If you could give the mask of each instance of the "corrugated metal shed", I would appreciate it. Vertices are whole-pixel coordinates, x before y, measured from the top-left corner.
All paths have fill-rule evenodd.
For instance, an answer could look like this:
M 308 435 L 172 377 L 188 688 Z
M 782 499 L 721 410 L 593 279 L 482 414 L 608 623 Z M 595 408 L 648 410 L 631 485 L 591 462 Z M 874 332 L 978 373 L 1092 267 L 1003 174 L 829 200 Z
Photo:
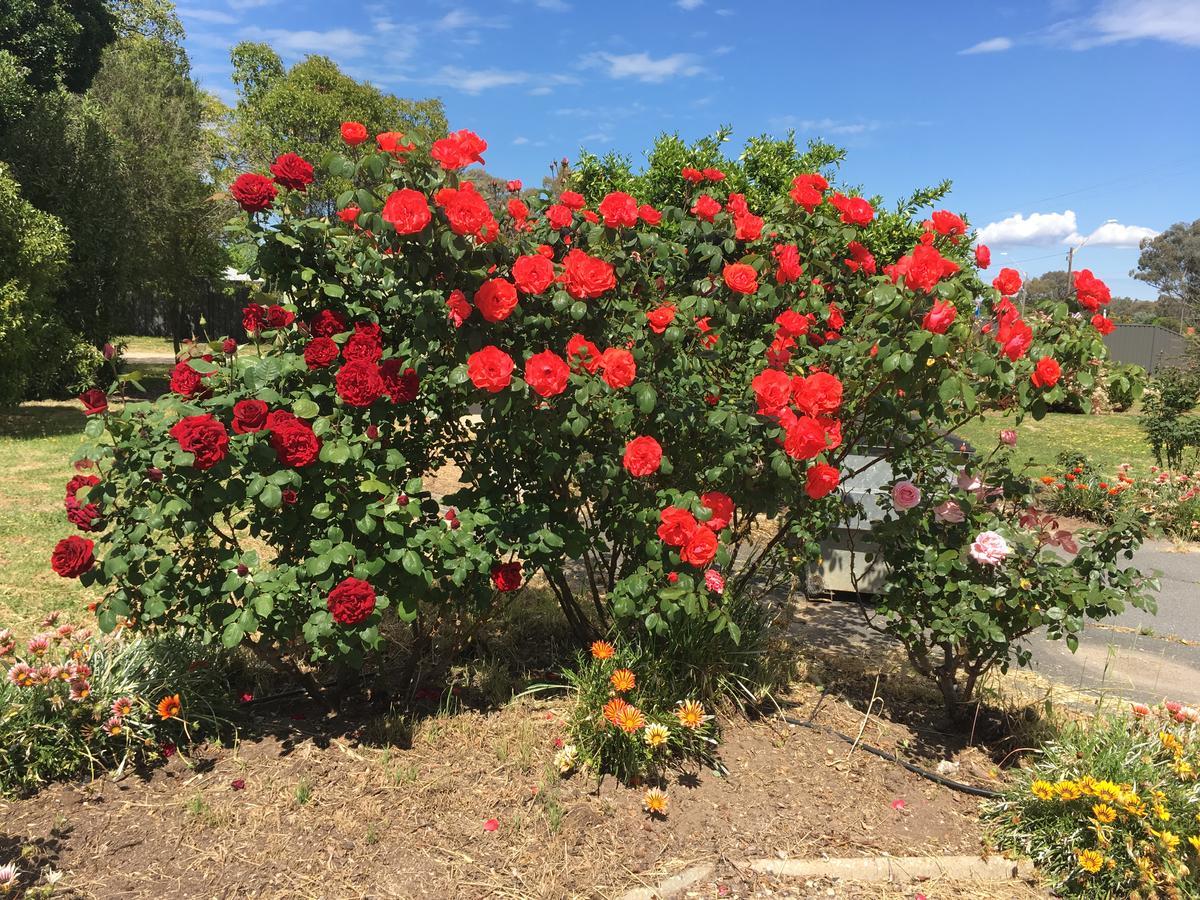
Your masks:
M 1183 363 L 1186 350 L 1186 341 L 1181 335 L 1156 325 L 1130 324 L 1118 324 L 1111 333 L 1103 337 L 1111 358 L 1118 362 L 1142 366 L 1151 374 L 1162 368 Z

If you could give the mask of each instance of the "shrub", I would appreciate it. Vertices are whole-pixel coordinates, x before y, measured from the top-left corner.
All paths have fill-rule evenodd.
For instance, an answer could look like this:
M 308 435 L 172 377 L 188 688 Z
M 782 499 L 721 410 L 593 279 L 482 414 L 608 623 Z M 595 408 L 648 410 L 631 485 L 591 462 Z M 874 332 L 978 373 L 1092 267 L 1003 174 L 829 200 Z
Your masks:
M 1028 856 L 1055 881 L 1056 890 L 1077 897 L 1192 897 L 1200 895 L 1200 780 L 1200 732 L 1197 711 L 1172 703 L 1153 709 L 1135 703 L 1132 714 L 1102 715 L 1083 725 L 1069 725 L 1057 739 L 1048 743 L 1003 800 L 985 808 L 999 846 Z
M 1150 518 L 1152 526 L 1164 534 L 1186 540 L 1200 540 L 1200 470 L 1191 473 L 1160 471 L 1154 468 L 1148 477 L 1130 481 L 1130 501 L 1137 504 Z
M 229 690 L 220 656 L 179 635 L 93 637 L 93 632 L 59 620 L 56 613 L 42 623 L 47 630 L 31 637 L 21 654 L 11 633 L 0 629 L 0 658 L 6 665 L 6 677 L 0 685 L 0 793 L 30 790 L 53 780 L 105 769 L 144 765 L 165 756 L 199 738 L 215 734 L 229 710 Z
M 1118 412 L 1128 411 L 1138 399 L 1142 396 L 1147 378 L 1147 373 L 1142 367 L 1134 364 L 1119 364 L 1110 362 L 1107 367 L 1105 382 L 1108 403 L 1112 410 Z
M 590 208 L 578 192 L 515 196 L 497 213 L 459 173 L 487 149 L 479 137 L 463 130 L 418 153 L 394 133 L 325 159 L 327 174 L 355 185 L 337 198 L 337 215 L 310 216 L 305 194 L 313 167 L 288 153 L 271 166 L 274 178 L 247 172 L 230 189 L 245 211 L 232 233 L 252 245 L 252 275 L 287 302 L 246 308 L 247 343 L 213 342 L 211 357 L 186 361 L 174 374 L 171 392 L 152 403 L 104 404 L 97 393 L 81 456 L 97 462 L 95 548 L 60 570 L 102 590 L 99 625 L 176 626 L 284 661 L 302 657 L 356 667 L 381 645 L 384 616 L 396 615 L 419 632 L 456 604 L 488 608 L 535 574 L 544 577 L 576 634 L 588 640 L 614 629 L 632 639 L 699 627 L 740 642 L 739 605 L 796 583 L 845 512 L 837 487 L 850 449 L 882 446 L 882 460 L 920 463 L 920 449 L 991 407 L 1042 416 L 1051 402 L 1092 386 L 1091 361 L 1105 354 L 1100 334 L 1066 302 L 1015 308 L 1018 274 L 1004 269 L 989 288 L 980 280 L 961 217 L 940 209 L 922 222 L 917 210 L 941 191 L 920 193 L 893 212 L 876 212 L 881 202 L 835 190 L 819 172 L 796 172 L 786 195 L 772 190 L 757 210 L 706 160 L 686 160 L 658 207 L 613 192 Z M 428 479 L 449 463 L 458 488 L 436 497 Z M 1106 301 L 1092 282 L 1077 303 L 1091 309 Z
M 1183 469 L 1188 450 L 1192 449 L 1192 457 L 1188 462 L 1200 462 L 1200 415 L 1188 415 L 1200 401 L 1200 368 L 1166 368 L 1152 379 L 1145 396 L 1141 423 L 1159 465 L 1172 469 Z
M 1106 476 L 1096 470 L 1085 453 L 1067 450 L 1056 457 L 1058 475 L 1043 476 L 1041 482 L 1045 487 L 1044 500 L 1046 508 L 1054 513 L 1106 524 L 1111 524 L 1122 505 L 1128 482 L 1123 470 L 1119 476 Z

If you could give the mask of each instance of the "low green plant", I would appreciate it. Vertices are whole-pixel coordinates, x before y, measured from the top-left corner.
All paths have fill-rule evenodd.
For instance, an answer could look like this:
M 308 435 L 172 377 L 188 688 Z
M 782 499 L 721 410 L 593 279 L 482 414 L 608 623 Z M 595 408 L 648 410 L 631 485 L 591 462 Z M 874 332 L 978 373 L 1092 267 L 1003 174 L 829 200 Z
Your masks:
M 1068 725 L 1059 736 L 1042 748 L 1035 763 L 1023 773 L 1002 799 L 984 808 L 998 847 L 1030 857 L 1064 895 L 1089 898 L 1175 898 L 1200 896 L 1200 745 L 1199 712 L 1173 702 L 1154 709 L 1135 704 L 1131 712 L 1099 715 L 1086 723 Z
M 1057 476 L 1044 476 L 1041 481 L 1046 487 L 1042 500 L 1046 508 L 1053 513 L 1111 525 L 1124 502 L 1124 484 L 1117 479 L 1099 472 L 1084 452 L 1066 451 L 1057 455 Z
M 1146 393 L 1141 423 L 1159 466 L 1175 469 L 1183 469 L 1186 462 L 1200 462 L 1200 415 L 1192 413 L 1200 402 L 1200 368 L 1166 368 L 1152 380 Z

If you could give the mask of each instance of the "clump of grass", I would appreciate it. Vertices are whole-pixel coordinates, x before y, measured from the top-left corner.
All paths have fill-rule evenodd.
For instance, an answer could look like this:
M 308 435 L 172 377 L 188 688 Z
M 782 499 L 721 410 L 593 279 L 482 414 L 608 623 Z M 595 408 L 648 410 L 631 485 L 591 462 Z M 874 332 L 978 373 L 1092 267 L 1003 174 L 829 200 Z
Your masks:
M 305 806 L 312 800 L 313 794 L 313 781 L 307 776 L 302 776 L 295 790 L 294 797 L 298 806 Z

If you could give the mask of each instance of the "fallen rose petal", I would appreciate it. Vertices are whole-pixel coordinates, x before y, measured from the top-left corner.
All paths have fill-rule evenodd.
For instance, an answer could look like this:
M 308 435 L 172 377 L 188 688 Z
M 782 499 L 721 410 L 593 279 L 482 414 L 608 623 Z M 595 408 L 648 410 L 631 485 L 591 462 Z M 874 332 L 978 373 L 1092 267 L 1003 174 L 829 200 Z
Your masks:
M 244 779 L 239 778 L 231 781 L 230 785 L 233 790 L 238 791 L 245 789 L 245 783 Z
M 892 801 L 891 806 L 892 810 L 903 811 L 906 807 L 906 802 L 902 798 L 898 798 Z
M 499 827 L 499 823 L 498 819 L 493 818 L 486 821 L 483 826 L 483 829 L 488 832 L 492 832 L 497 831 Z

